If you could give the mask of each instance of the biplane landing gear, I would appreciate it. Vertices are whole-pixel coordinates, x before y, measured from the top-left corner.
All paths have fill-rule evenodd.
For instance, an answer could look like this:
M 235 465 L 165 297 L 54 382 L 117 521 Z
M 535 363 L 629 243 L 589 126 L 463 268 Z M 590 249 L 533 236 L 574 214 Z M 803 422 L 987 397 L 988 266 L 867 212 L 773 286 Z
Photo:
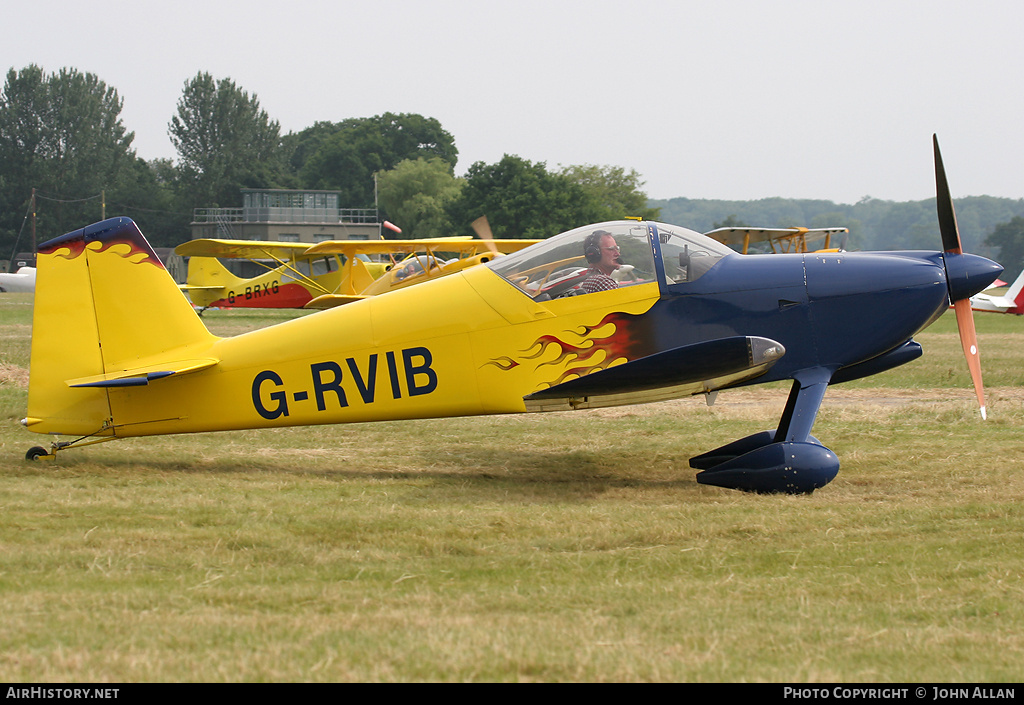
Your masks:
M 36 461 L 42 459 L 52 460 L 57 457 L 57 452 L 74 447 L 82 447 L 118 439 L 118 436 L 104 436 L 100 437 L 90 436 L 86 436 L 70 441 L 55 442 L 51 444 L 51 448 L 49 451 L 41 446 L 36 446 L 29 449 L 24 457 L 28 461 Z
M 29 449 L 24 458 L 29 461 L 35 461 L 44 458 L 52 459 L 55 455 L 48 452 L 45 448 L 38 446 Z

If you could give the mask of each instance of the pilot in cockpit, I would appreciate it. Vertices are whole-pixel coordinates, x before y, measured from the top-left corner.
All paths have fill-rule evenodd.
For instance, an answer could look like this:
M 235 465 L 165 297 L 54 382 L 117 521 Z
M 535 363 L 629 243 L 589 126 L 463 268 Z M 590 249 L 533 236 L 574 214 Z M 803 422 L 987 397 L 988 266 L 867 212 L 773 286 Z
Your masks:
M 620 249 L 611 233 L 604 230 L 597 230 L 587 236 L 584 242 L 584 253 L 590 267 L 587 271 L 587 275 L 580 285 L 580 289 L 586 293 L 590 293 L 618 288 L 618 283 L 612 276 L 613 272 L 625 264 L 620 255 Z

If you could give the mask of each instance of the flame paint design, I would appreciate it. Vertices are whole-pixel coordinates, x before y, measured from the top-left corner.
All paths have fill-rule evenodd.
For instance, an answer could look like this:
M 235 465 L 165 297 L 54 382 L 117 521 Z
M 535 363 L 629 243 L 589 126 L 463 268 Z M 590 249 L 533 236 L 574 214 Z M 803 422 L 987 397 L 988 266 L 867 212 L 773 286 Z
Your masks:
M 39 254 L 52 254 L 70 260 L 75 259 L 85 251 L 85 241 L 82 239 L 56 243 L 49 247 L 42 246 L 38 249 Z
M 555 386 L 573 377 L 580 377 L 607 368 L 620 361 L 630 361 L 650 354 L 652 346 L 643 326 L 637 325 L 639 316 L 617 312 L 606 315 L 597 325 L 583 326 L 567 331 L 561 336 L 547 334 L 541 336 L 515 357 L 502 356 L 487 362 L 505 371 L 548 357 L 554 352 L 554 358 L 534 363 L 534 372 L 546 367 L 555 367 L 551 379 L 543 383 L 542 388 Z M 603 329 L 611 325 L 611 330 L 607 335 L 592 337 L 595 332 Z M 578 341 L 573 342 L 569 336 L 577 337 Z
M 164 269 L 164 266 L 158 257 L 143 237 L 135 224 L 131 224 L 99 233 L 94 237 L 85 235 L 80 231 L 44 243 L 38 250 L 40 254 L 52 255 L 69 260 L 77 259 L 88 250 L 99 254 L 115 248 L 112 253 L 137 263 L 147 262 Z
M 511 358 L 506 356 L 501 356 L 486 363 L 482 366 L 493 365 L 504 371 L 509 371 L 520 364 Z

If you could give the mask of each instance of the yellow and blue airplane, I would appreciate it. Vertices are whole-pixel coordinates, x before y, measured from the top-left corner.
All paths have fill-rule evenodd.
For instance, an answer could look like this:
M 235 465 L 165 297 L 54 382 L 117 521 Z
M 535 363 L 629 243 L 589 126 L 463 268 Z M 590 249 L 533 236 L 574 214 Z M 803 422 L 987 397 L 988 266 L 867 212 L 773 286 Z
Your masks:
M 788 401 L 778 426 L 691 458 L 700 483 L 757 492 L 808 493 L 834 479 L 839 459 L 810 432 L 828 386 L 884 371 L 917 358 L 923 350 L 912 338 L 954 303 L 979 402 L 984 410 L 984 396 L 969 297 L 992 282 L 1003 268 L 982 257 L 963 253 L 937 144 L 935 153 L 942 252 L 845 252 L 742 255 L 697 232 L 657 222 L 618 221 L 577 228 L 496 260 L 438 279 L 226 339 L 211 334 L 172 280 L 133 221 L 124 217 L 106 220 L 44 243 L 39 249 L 26 427 L 32 432 L 74 437 L 28 450 L 28 459 L 50 458 L 71 448 L 126 437 L 287 426 L 582 409 L 669 399 L 764 382 L 792 380 Z M 628 276 L 611 276 L 629 266 Z
M 414 285 L 489 261 L 497 255 L 517 251 L 537 242 L 533 240 L 483 240 L 465 237 L 407 240 L 328 241 L 317 244 L 235 240 L 197 239 L 178 246 L 174 252 L 189 258 L 187 281 L 183 288 L 198 308 L 327 308 Z M 217 258 L 244 258 L 267 270 L 252 278 L 241 278 L 230 272 Z M 373 256 L 387 256 L 388 262 L 372 261 Z M 393 265 L 391 259 L 402 258 Z

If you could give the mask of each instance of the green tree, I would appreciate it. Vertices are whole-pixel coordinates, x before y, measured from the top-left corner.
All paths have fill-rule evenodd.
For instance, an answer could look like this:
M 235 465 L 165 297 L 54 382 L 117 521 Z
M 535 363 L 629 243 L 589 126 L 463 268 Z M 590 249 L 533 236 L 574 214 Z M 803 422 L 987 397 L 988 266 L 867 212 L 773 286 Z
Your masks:
M 187 207 L 233 207 L 241 204 L 239 189 L 246 187 L 267 188 L 279 186 L 285 173 L 279 124 L 261 109 L 256 95 L 251 96 L 229 79 L 216 80 L 208 73 L 201 72 L 185 83 L 177 109 L 169 124 L 170 139 L 179 156 L 180 193 Z
M 436 119 L 414 114 L 385 114 L 369 118 L 355 118 L 336 123 L 321 122 L 296 134 L 290 134 L 284 138 L 290 165 L 301 187 L 342 191 L 342 204 L 346 207 L 373 207 L 375 203 L 375 175 L 393 169 L 404 160 L 439 159 L 453 169 L 459 156 L 453 138 Z
M 67 68 L 48 75 L 39 66 L 31 65 L 20 71 L 9 69 L 0 99 L 0 250 L 6 257 L 23 222 L 32 190 L 37 190 L 37 232 L 42 237 L 51 237 L 98 220 L 101 216 L 100 195 L 105 191 L 111 195 L 132 182 L 131 173 L 137 160 L 131 146 L 135 134 L 126 130 L 120 118 L 122 102 L 117 92 L 94 75 Z M 17 249 L 31 249 L 25 240 Z
M 171 160 L 162 159 L 150 161 L 137 158 L 127 167 L 122 169 L 117 187 L 106 192 L 106 212 L 108 216 L 121 215 L 132 217 L 150 242 L 154 247 L 172 247 L 190 239 L 191 210 L 179 207 L 175 188 L 177 181 L 177 172 Z
M 744 223 L 742 220 L 738 218 L 736 214 L 731 214 L 724 219 L 724 220 L 716 222 L 712 225 L 712 229 L 716 229 L 730 227 L 750 227 L 749 224 Z
M 458 196 L 465 184 L 464 180 L 456 178 L 450 165 L 438 157 L 428 159 L 420 158 L 402 161 L 393 169 L 380 173 L 378 182 L 379 202 L 385 216 L 402 229 L 402 238 L 442 237 L 450 235 L 453 229 L 446 213 L 447 204 Z
M 363 122 L 350 125 L 323 140 L 322 144 L 311 153 L 298 172 L 299 183 L 308 188 L 341 191 L 341 207 L 360 208 L 372 208 L 375 204 L 375 174 L 391 168 L 385 157 L 385 145 L 383 137 L 374 125 Z
M 1003 280 L 1012 281 L 1024 267 L 1024 216 L 1015 216 L 1010 221 L 996 225 L 992 231 L 985 240 L 985 244 L 999 248 L 998 261 L 1004 266 Z
M 643 183 L 639 174 L 633 169 L 626 171 L 623 167 L 586 165 L 567 166 L 556 173 L 564 176 L 581 186 L 596 203 L 598 209 L 595 220 L 600 221 L 620 220 L 626 218 L 640 218 L 644 220 L 657 220 L 660 216 L 660 209 L 648 207 L 648 197 L 642 190 Z
M 501 161 L 490 165 L 480 162 L 473 164 L 467 172 L 465 186 L 459 196 L 449 204 L 448 214 L 456 228 L 454 235 L 472 235 L 471 222 L 481 216 L 487 216 L 495 237 L 533 239 L 545 238 L 575 227 L 598 221 L 603 212 L 596 199 L 579 184 L 563 174 L 549 172 L 544 163 L 534 163 L 514 155 L 505 155 Z

